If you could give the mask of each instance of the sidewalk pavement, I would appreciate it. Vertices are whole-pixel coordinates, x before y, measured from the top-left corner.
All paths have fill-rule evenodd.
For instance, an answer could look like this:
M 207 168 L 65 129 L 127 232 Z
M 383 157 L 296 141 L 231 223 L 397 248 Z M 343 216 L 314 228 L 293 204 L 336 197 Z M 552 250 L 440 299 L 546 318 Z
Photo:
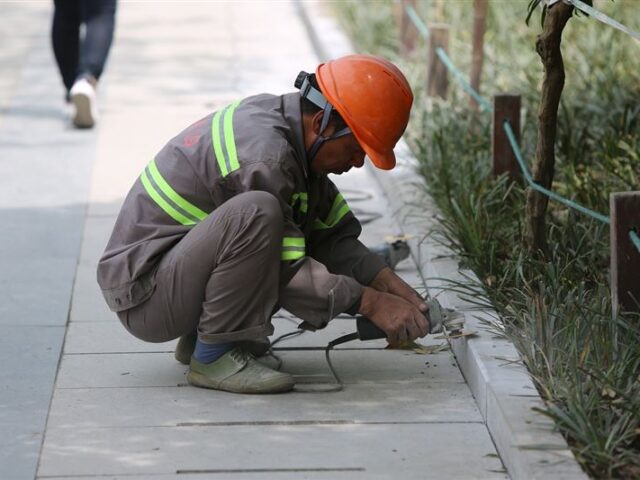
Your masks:
M 115 43 L 99 90 L 102 116 L 95 131 L 73 131 L 62 111 L 62 91 L 50 50 L 48 34 L 51 7 L 48 3 L 3 5 L 3 11 L 30 13 L 29 25 L 11 27 L 29 39 L 0 61 L 17 68 L 0 75 L 0 81 L 14 86 L 10 101 L 0 115 L 0 216 L 7 233 L 0 239 L 2 300 L 0 307 L 2 386 L 0 393 L 0 469 L 3 478 L 185 478 L 326 478 L 507 478 L 487 428 L 450 351 L 429 355 L 386 350 L 382 341 L 348 344 L 332 353 L 332 360 L 345 385 L 343 392 L 302 393 L 266 396 L 244 396 L 192 388 L 185 383 L 186 368 L 173 360 L 175 342 L 148 345 L 128 335 L 103 302 L 95 280 L 95 268 L 126 192 L 144 166 L 166 141 L 190 123 L 233 100 L 254 93 L 292 91 L 292 82 L 300 69 L 313 70 L 318 61 L 292 2 L 174 2 L 120 2 Z M 284 370 L 294 374 L 303 389 L 327 387 L 333 383 L 323 352 L 327 342 L 354 329 L 353 320 L 337 319 L 323 331 L 305 334 L 278 345 Z M 364 243 L 375 244 L 398 229 L 370 171 L 363 169 L 336 179 L 352 208 L 366 220 Z M 410 284 L 422 288 L 417 267 L 407 259 L 398 270 Z M 274 320 L 277 335 L 296 329 L 296 321 L 283 311 Z

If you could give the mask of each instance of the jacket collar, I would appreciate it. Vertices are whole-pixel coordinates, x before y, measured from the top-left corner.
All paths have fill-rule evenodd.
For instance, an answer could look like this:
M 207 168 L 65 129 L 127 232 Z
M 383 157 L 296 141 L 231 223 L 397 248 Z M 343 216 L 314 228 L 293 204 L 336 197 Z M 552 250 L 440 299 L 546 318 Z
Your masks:
M 282 96 L 283 112 L 283 116 L 285 120 L 290 127 L 288 138 L 295 150 L 299 159 L 306 178 L 310 177 L 310 169 L 304 144 L 303 127 L 301 107 L 301 98 L 299 92 L 293 92 Z

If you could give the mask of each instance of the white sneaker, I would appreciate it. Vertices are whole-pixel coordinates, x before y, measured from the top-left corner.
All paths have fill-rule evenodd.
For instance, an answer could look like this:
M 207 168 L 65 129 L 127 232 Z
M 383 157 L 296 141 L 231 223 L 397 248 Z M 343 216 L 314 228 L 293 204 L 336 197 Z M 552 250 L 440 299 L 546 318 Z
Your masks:
M 73 119 L 74 125 L 79 128 L 91 128 L 95 125 L 98 116 L 97 107 L 96 91 L 93 85 L 85 78 L 81 78 L 75 82 L 70 91 L 71 100 L 75 108 L 75 113 Z

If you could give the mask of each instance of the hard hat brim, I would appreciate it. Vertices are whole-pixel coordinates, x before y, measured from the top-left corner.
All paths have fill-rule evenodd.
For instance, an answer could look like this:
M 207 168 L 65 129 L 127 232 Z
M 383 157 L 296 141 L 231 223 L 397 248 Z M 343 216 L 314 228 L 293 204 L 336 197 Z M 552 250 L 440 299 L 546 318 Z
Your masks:
M 368 146 L 363 142 L 359 142 L 366 154 L 370 159 L 373 164 L 378 168 L 384 170 L 390 170 L 394 168 L 396 164 L 396 158 L 393 150 L 385 152 L 380 152 L 376 151 Z

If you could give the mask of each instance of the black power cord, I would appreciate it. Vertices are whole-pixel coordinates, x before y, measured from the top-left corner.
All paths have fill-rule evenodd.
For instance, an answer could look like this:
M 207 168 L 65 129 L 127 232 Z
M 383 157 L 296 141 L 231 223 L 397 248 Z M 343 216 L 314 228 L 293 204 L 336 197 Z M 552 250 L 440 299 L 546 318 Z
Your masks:
M 325 349 L 325 356 L 327 363 L 335 381 L 335 385 L 329 388 L 317 389 L 306 389 L 296 388 L 296 391 L 308 393 L 333 392 L 344 390 L 344 385 L 335 368 L 331 361 L 330 352 L 337 346 L 355 340 L 369 340 L 382 338 L 386 338 L 386 333 L 375 325 L 367 318 L 359 315 L 356 319 L 356 327 L 357 331 L 337 338 L 330 342 Z M 273 352 L 273 346 L 285 339 L 303 334 L 305 330 L 299 329 L 279 336 L 272 342 L 268 354 L 276 359 L 278 363 L 277 369 L 279 370 L 282 365 L 282 359 Z

